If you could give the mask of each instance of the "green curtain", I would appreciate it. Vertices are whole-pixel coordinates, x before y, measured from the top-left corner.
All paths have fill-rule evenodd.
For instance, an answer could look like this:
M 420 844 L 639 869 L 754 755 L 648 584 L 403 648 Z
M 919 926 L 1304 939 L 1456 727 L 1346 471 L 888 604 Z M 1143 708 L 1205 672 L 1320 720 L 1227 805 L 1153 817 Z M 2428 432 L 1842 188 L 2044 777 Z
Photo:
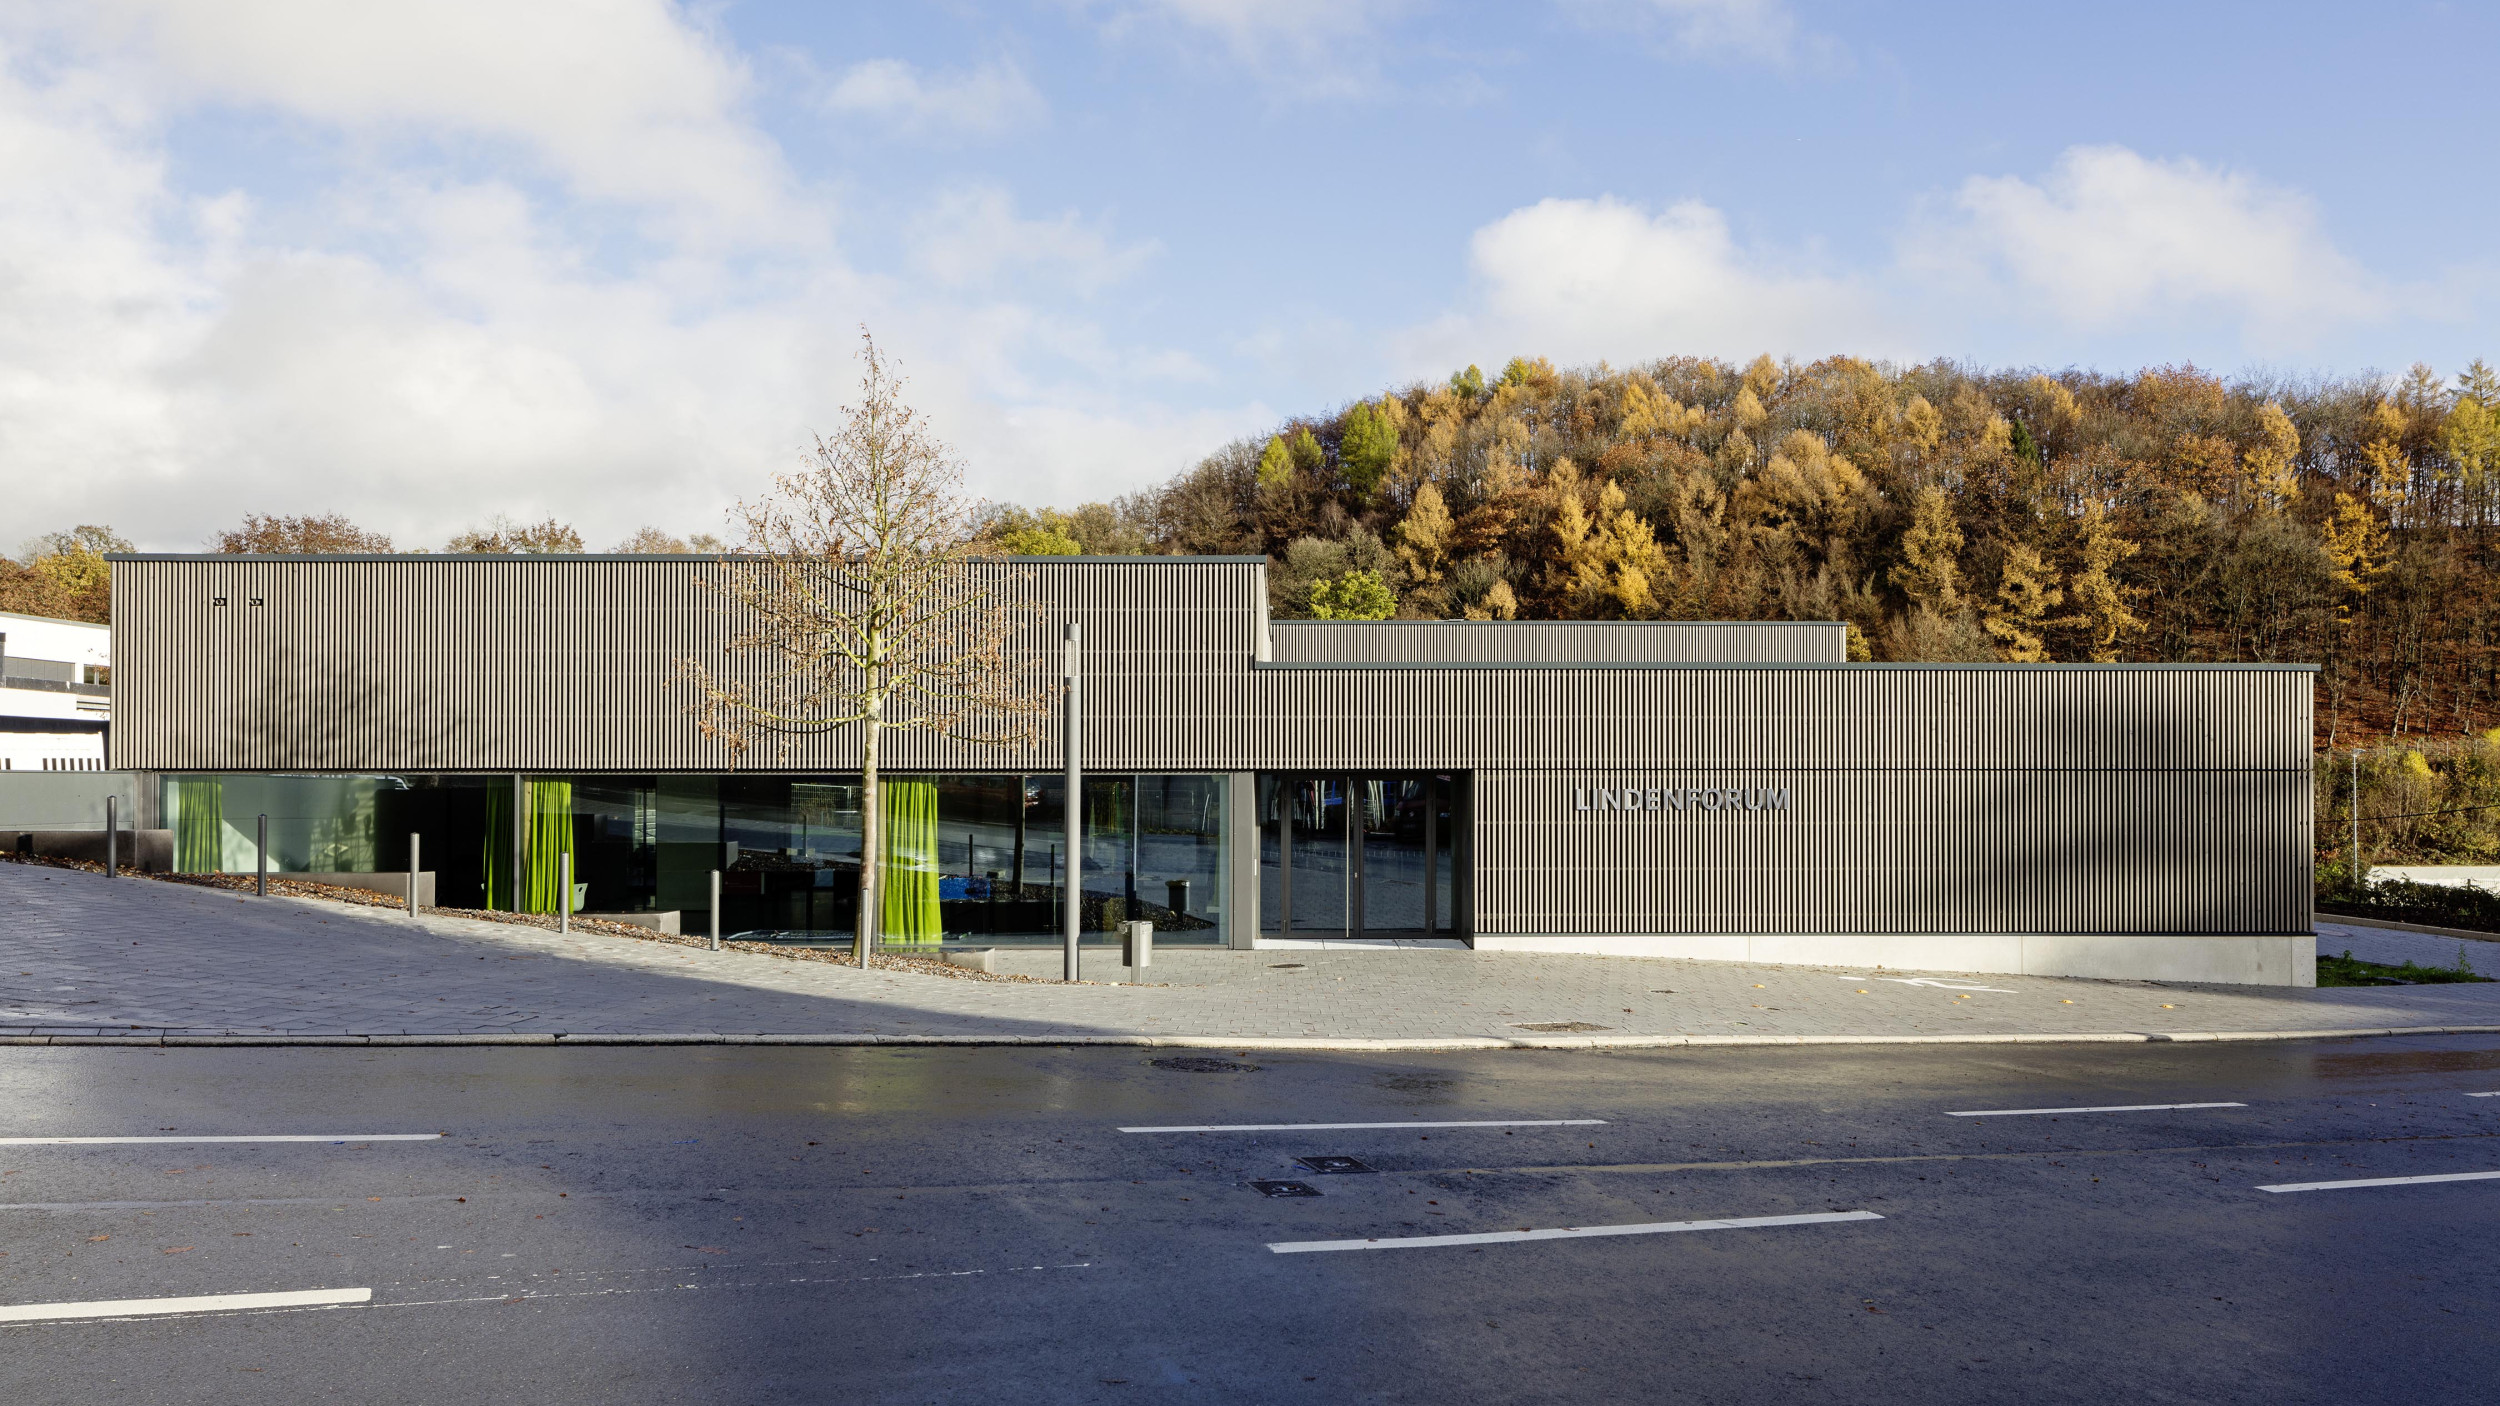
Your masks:
M 510 910 L 513 890 L 512 795 L 510 786 L 499 784 L 488 790 L 481 860 L 486 880 L 485 908 L 495 911 Z
M 222 779 L 214 775 L 202 776 L 177 776 L 173 781 L 176 815 L 175 870 L 185 873 L 216 873 L 223 869 Z
M 937 785 L 927 780 L 893 781 L 881 781 L 881 909 L 884 940 L 891 943 L 936 944 L 943 938 L 939 899 Z
M 525 783 L 526 867 L 521 883 L 522 912 L 557 913 L 562 856 L 575 854 L 572 782 L 535 779 Z M 482 860 L 487 882 L 487 907 L 497 910 L 511 910 L 514 892 L 512 829 L 512 793 L 509 787 L 497 786 L 489 792 Z M 581 880 L 575 857 L 577 888 Z

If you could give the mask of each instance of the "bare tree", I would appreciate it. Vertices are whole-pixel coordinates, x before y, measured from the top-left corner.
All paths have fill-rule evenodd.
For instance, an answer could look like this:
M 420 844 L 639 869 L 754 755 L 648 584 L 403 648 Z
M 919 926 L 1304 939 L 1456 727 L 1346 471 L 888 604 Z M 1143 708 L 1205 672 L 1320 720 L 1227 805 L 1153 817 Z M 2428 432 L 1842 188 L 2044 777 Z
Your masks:
M 973 557 L 983 506 L 963 493 L 961 464 L 901 398 L 902 382 L 863 329 L 861 397 L 832 437 L 820 436 L 802 468 L 778 477 L 772 494 L 735 510 L 745 540 L 722 562 L 713 586 L 729 605 L 732 632 L 721 664 L 681 661 L 681 674 L 702 693 L 692 710 L 707 737 L 725 742 L 737 759 L 759 740 L 773 739 L 785 754 L 793 739 L 858 728 L 862 747 L 862 849 L 855 961 L 867 967 L 881 920 L 881 741 L 886 730 L 918 730 L 973 743 L 1016 746 L 1036 739 L 1049 706 L 1045 681 L 1019 639 L 1033 614 L 1027 573 Z
M 292 516 L 246 514 L 240 527 L 218 532 L 214 548 L 218 553 L 238 555 L 377 554 L 393 551 L 388 535 L 359 528 L 342 514 Z

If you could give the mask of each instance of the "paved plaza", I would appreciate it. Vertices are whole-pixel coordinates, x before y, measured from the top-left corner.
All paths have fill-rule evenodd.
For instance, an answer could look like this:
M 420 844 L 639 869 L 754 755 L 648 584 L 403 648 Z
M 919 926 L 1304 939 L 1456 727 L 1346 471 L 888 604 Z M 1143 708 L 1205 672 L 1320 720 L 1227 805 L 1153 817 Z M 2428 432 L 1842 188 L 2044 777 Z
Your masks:
M 2500 984 L 2312 990 L 1765 966 L 1680 960 L 1431 950 L 1161 950 L 1142 984 L 1107 984 L 1128 974 L 1108 952 L 1088 949 L 1089 985 L 961 980 L 579 932 L 568 935 L 510 924 L 223 891 L 25 864 L 0 863 L 0 1039 L 438 1037 L 537 1039 L 774 1037 L 806 1041 L 956 1040 L 1567 1046 L 1814 1039 L 2063 1038 L 2500 1028 Z M 2455 961 L 2456 939 L 2322 925 L 2320 949 L 2382 960 Z M 1056 951 L 1004 953 L 1002 971 L 1056 977 Z

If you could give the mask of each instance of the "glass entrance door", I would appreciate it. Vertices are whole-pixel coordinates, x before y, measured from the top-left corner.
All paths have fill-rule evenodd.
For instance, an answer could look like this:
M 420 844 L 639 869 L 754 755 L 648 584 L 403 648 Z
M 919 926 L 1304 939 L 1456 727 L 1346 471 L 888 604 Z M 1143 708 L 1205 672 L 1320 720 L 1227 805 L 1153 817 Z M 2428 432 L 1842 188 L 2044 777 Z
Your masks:
M 1263 775 L 1259 778 L 1261 930 L 1272 935 L 1317 938 L 1414 938 L 1451 935 L 1464 930 L 1458 907 L 1459 844 L 1463 837 L 1457 776 Z

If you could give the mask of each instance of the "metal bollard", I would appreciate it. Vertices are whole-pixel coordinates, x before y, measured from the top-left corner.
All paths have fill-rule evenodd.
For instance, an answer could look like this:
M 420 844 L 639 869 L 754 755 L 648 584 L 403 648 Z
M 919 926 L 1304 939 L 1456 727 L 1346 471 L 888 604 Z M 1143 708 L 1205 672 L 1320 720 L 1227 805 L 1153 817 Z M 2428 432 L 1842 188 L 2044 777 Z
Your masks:
M 420 907 L 419 890 L 421 867 L 421 835 L 412 831 L 409 837 L 409 872 L 407 878 L 407 912 L 412 918 L 418 915 Z
M 569 933 L 569 921 L 573 903 L 572 854 L 566 853 L 559 856 L 559 931 Z
M 721 870 L 711 870 L 709 919 L 710 933 L 710 950 L 719 951 L 721 943 Z
M 105 799 L 106 835 L 105 860 L 105 876 L 109 879 L 117 876 L 118 860 L 118 816 L 117 797 L 108 795 Z
M 268 830 L 268 818 L 265 813 L 258 816 L 256 824 L 256 895 L 265 898 L 267 894 L 268 863 L 267 858 Z
M 1138 920 L 1123 924 L 1124 939 L 1123 952 L 1125 964 L 1134 970 L 1151 966 L 1154 927 L 1150 921 Z

